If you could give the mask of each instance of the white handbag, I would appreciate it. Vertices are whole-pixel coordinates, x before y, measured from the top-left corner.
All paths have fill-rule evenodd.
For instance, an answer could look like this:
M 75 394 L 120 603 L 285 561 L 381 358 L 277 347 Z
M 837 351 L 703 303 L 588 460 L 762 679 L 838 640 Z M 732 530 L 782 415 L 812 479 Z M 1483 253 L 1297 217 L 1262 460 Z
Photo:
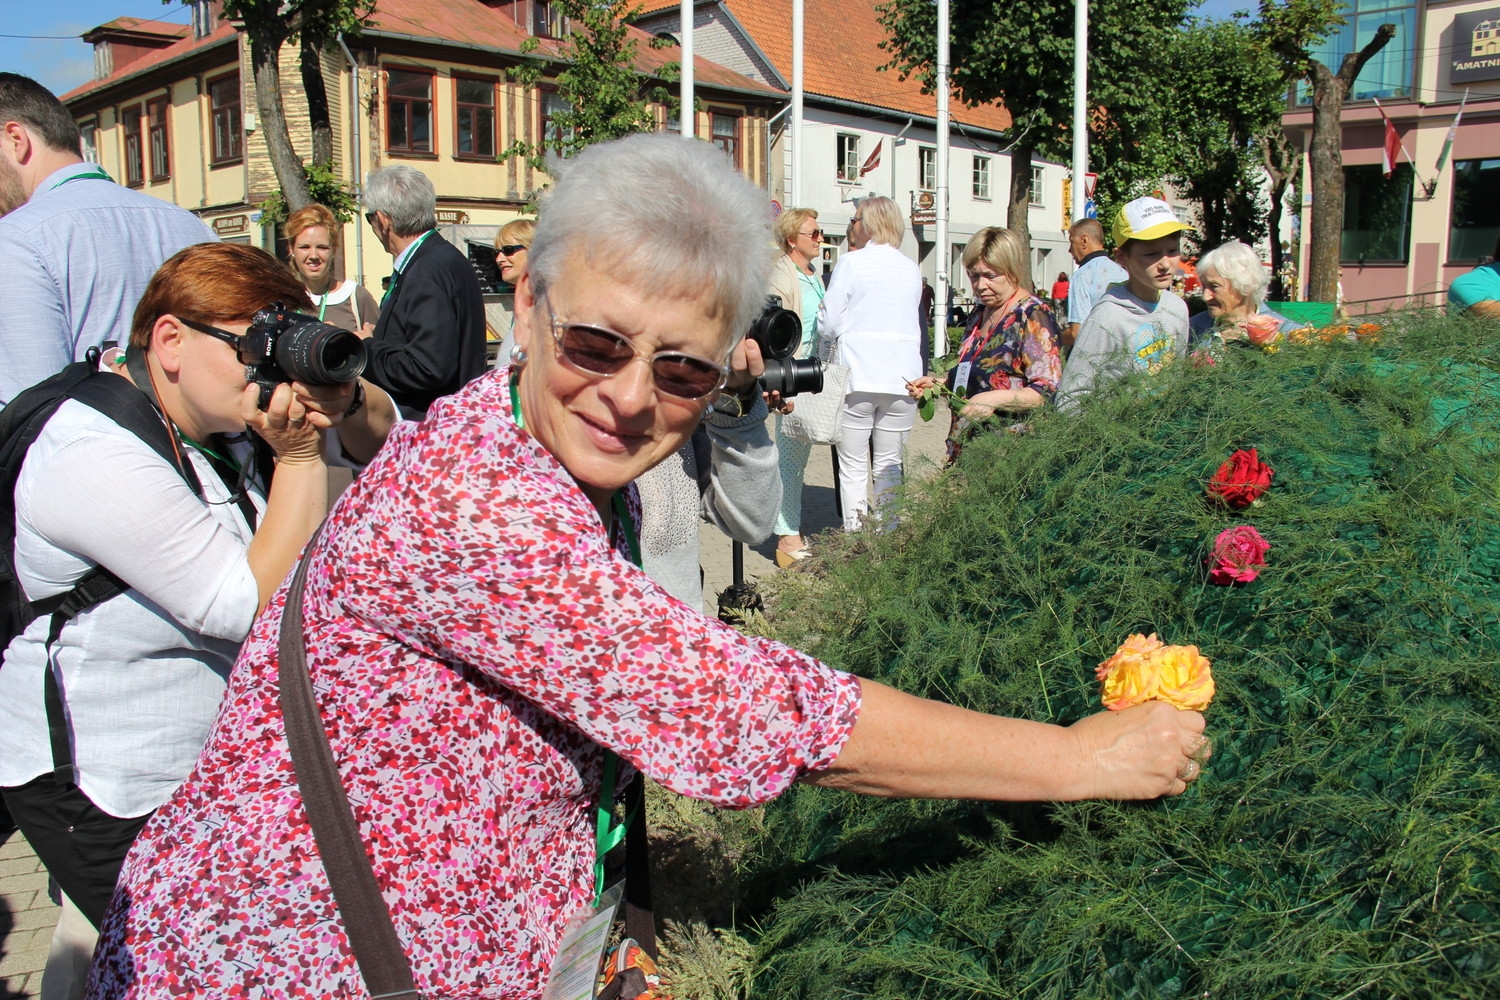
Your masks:
M 837 363 L 837 342 L 833 341 L 823 361 L 823 390 L 815 394 L 798 395 L 795 399 L 793 412 L 781 417 L 779 432 L 787 437 L 816 444 L 839 444 L 843 410 L 850 371 L 848 367 Z

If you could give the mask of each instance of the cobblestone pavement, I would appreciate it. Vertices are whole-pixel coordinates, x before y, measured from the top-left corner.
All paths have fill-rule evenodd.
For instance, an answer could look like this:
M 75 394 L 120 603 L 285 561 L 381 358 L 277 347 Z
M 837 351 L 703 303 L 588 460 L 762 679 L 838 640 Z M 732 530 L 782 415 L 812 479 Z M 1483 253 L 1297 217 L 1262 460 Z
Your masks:
M 37 997 L 52 932 L 61 910 L 47 896 L 47 875 L 19 830 L 0 839 L 0 1000 L 19 1000 Z M 838 526 L 834 500 L 832 451 L 826 446 L 815 446 L 809 459 L 804 488 L 804 525 L 810 535 Z M 715 607 L 716 595 L 732 582 L 732 547 L 729 539 L 705 522 L 700 532 L 700 553 L 705 573 L 704 591 L 709 608 Z M 919 419 L 907 445 L 907 473 L 914 476 L 931 474 L 942 461 L 944 438 L 948 424 L 947 413 L 941 412 L 928 424 Z M 745 575 L 748 580 L 774 572 L 774 538 L 758 546 L 745 548 Z
M 0 1000 L 18 1000 L 37 997 L 51 937 L 61 909 L 47 896 L 47 875 L 20 831 L 13 831 L 8 834 L 0 834 L 0 907 Z

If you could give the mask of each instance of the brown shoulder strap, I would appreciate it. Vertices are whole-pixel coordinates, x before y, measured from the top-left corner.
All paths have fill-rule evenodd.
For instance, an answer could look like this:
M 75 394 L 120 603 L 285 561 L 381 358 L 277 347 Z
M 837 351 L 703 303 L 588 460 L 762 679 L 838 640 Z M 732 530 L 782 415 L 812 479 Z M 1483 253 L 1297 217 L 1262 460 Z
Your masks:
M 420 1000 L 406 956 L 377 883 L 328 742 L 307 669 L 303 640 L 302 595 L 310 556 L 322 532 L 321 527 L 307 545 L 288 593 L 279 632 L 278 659 L 279 696 L 298 785 L 321 859 L 329 879 L 340 916 L 366 986 L 374 1000 Z

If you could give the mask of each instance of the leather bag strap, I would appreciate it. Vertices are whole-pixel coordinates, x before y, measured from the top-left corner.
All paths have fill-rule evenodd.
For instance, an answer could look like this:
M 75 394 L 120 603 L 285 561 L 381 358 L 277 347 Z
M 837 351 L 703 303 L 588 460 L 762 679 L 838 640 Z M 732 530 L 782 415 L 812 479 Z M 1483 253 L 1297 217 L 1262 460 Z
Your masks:
M 305 579 L 312 552 L 322 532 L 321 526 L 307 545 L 288 592 L 280 626 L 278 652 L 279 697 L 298 785 L 321 859 L 365 985 L 374 1000 L 420 1000 L 406 955 L 378 885 L 332 753 L 308 673 L 303 638 L 302 599 Z

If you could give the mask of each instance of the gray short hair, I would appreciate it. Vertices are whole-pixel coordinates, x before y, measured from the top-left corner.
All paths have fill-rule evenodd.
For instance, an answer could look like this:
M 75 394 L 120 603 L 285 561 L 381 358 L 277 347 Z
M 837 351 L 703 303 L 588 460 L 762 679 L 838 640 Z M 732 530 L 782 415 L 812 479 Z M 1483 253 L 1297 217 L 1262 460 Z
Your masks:
M 675 135 L 661 133 L 635 135 L 591 146 L 557 165 L 557 183 L 542 203 L 527 265 L 539 299 L 558 281 L 576 253 L 592 267 L 660 297 L 690 299 L 708 296 L 711 315 L 724 318 L 731 344 L 737 343 L 762 307 L 773 261 L 766 251 L 770 241 L 770 205 L 768 195 L 744 179 L 716 146 Z
M 1200 280 L 1210 272 L 1215 273 L 1228 284 L 1257 311 L 1261 309 L 1265 302 L 1269 280 L 1269 275 L 1258 254 L 1248 245 L 1238 242 L 1228 242 L 1201 256 L 1197 266 Z
M 371 212 L 380 211 L 388 215 L 395 235 L 403 237 L 415 236 L 436 227 L 436 193 L 432 182 L 420 171 L 405 165 L 394 165 L 371 172 L 367 179 L 363 196 L 365 210 Z
M 900 208 L 892 199 L 881 196 L 869 196 L 858 200 L 857 209 L 866 232 L 869 236 L 871 242 L 884 244 L 899 248 L 903 241 L 905 233 L 905 220 Z

